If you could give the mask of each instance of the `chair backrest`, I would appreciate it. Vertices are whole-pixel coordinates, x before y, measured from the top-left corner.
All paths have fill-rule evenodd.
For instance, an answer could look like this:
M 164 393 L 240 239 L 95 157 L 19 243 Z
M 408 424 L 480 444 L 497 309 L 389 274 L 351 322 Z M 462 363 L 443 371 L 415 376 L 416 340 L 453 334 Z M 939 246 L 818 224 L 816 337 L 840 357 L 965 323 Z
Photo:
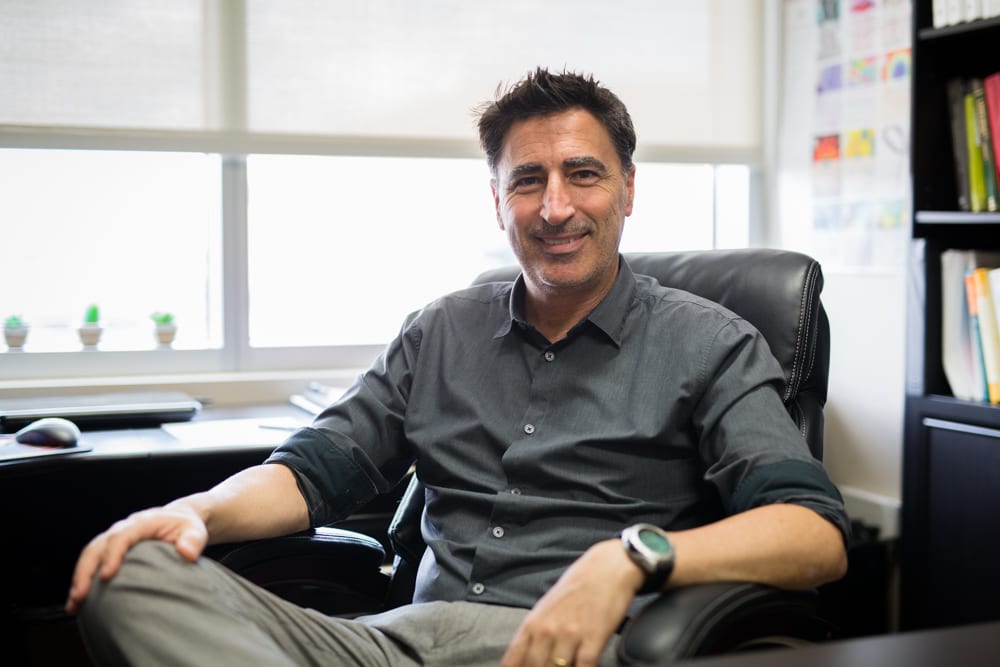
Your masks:
M 815 260 L 801 253 L 770 249 L 737 249 L 682 252 L 627 254 L 626 258 L 635 273 L 654 277 L 665 286 L 679 288 L 719 303 L 754 325 L 763 335 L 784 372 L 786 382 L 782 397 L 789 413 L 802 432 L 814 456 L 822 461 L 823 449 L 823 408 L 826 402 L 829 364 L 829 323 L 820 299 L 823 282 L 821 268 Z M 420 532 L 420 520 L 423 509 L 424 489 L 414 476 L 390 526 L 390 540 L 396 552 L 396 568 L 393 585 L 399 603 L 411 594 L 416 567 L 425 548 Z M 485 272 L 475 280 L 475 284 L 512 280 L 520 272 L 517 266 Z

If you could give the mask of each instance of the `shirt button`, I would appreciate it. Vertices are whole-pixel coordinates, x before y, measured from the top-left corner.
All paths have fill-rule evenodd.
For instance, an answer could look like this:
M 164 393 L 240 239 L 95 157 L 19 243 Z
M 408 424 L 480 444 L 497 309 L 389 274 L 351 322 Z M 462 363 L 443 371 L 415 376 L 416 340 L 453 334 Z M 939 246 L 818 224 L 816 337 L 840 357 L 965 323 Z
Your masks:
M 523 428 L 524 432 L 529 435 L 533 434 L 535 431 L 535 427 L 534 425 L 529 423 L 530 424 L 525 424 Z
M 550 362 L 554 360 L 555 358 L 555 353 L 551 351 L 546 351 L 544 354 L 544 358 L 545 360 Z
M 471 592 L 475 595 L 481 595 L 485 592 L 485 588 L 484 584 L 478 582 L 473 584 L 471 588 Z
M 505 532 L 503 527 L 495 526 L 491 531 L 493 536 L 498 539 L 504 537 Z

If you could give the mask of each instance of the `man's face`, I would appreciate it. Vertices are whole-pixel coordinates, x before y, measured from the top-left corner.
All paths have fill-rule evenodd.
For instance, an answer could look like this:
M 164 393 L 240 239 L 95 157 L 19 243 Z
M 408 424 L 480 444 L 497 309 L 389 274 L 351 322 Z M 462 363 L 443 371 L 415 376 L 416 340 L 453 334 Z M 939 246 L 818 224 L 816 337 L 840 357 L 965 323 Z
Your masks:
M 634 166 L 625 174 L 608 132 L 590 113 L 581 109 L 518 121 L 508 131 L 499 157 L 492 187 L 499 226 L 507 233 L 510 244 L 523 269 L 530 293 L 552 295 L 587 294 L 608 290 L 616 277 L 618 249 L 625 217 L 631 214 L 634 194 Z

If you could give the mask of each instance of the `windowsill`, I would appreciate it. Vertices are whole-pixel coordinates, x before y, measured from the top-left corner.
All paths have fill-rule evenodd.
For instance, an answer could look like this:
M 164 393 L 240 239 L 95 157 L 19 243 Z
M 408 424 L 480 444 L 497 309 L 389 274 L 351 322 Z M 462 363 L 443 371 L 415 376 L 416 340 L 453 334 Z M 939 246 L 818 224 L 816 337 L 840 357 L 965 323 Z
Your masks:
M 315 369 L 287 371 L 194 373 L 188 374 L 70 378 L 23 379 L 12 381 L 0 381 L 0 398 L 43 396 L 66 394 L 89 394 L 135 390 L 165 390 L 182 391 L 203 402 L 214 406 L 247 405 L 286 402 L 292 394 L 303 392 L 309 382 L 319 382 L 329 386 L 347 388 L 364 369 Z

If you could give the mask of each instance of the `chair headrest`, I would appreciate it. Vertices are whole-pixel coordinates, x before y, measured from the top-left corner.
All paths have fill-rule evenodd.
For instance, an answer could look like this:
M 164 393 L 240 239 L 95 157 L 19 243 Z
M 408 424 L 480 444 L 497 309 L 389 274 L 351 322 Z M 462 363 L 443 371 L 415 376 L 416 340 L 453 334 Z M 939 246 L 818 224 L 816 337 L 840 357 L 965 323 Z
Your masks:
M 663 285 L 684 290 L 723 305 L 755 326 L 763 335 L 782 368 L 787 380 L 782 400 L 787 402 L 802 390 L 816 363 L 817 341 L 829 334 L 820 330 L 827 326 L 820 299 L 823 281 L 820 265 L 808 256 L 797 252 L 773 249 L 748 248 L 740 249 L 625 254 L 626 258 L 635 273 L 651 276 Z M 474 283 L 511 280 L 519 273 L 518 267 L 506 267 L 483 273 Z M 822 397 L 825 401 L 825 376 Z

